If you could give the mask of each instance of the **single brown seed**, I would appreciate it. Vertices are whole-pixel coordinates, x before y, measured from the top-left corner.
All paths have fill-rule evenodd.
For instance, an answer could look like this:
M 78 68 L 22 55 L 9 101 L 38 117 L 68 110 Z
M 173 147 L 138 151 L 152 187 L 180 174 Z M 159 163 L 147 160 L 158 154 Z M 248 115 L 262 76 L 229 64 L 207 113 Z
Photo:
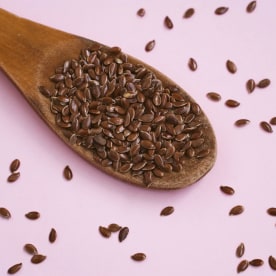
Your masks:
M 11 183 L 17 181 L 20 176 L 20 172 L 14 172 L 12 173 L 8 176 L 7 181 Z
M 38 253 L 38 251 L 36 247 L 32 244 L 29 243 L 24 245 L 24 250 L 28 253 L 32 255 L 34 255 Z
M 195 12 L 194 8 L 190 8 L 186 10 L 183 16 L 183 18 L 187 19 L 193 16 Z
M 262 79 L 262 80 L 258 82 L 257 87 L 260 88 L 265 88 L 269 86 L 271 82 L 270 80 L 266 78 L 267 79 Z
M 237 273 L 243 272 L 244 271 L 248 268 L 249 264 L 250 263 L 246 260 L 243 260 L 238 264 L 237 269 Z
M 274 117 L 270 119 L 269 123 L 272 125 L 276 125 L 276 117 Z
M 273 131 L 273 130 L 271 126 L 268 122 L 264 121 L 263 121 L 261 122 L 260 123 L 260 127 L 265 131 L 269 133 L 272 133 Z
M 40 213 L 36 211 L 32 211 L 27 213 L 26 212 L 25 217 L 31 220 L 35 220 L 39 218 L 40 217 Z
M 103 226 L 99 226 L 99 231 L 102 236 L 106 238 L 109 238 L 111 235 L 111 231 L 107 228 Z
M 140 8 L 137 12 L 137 15 L 141 17 L 143 17 L 144 16 L 146 11 L 145 10 L 144 8 Z
M 120 229 L 118 239 L 119 237 L 119 241 L 121 242 L 125 240 L 129 233 L 129 229 L 128 227 L 124 227 Z
M 225 103 L 226 106 L 233 108 L 237 107 L 241 104 L 237 101 L 232 99 L 228 99 Z
M 148 42 L 145 47 L 145 51 L 147 51 L 148 52 L 153 50 L 155 46 L 156 42 L 155 44 L 155 40 L 152 40 Z
M 52 243 L 54 243 L 56 241 L 57 237 L 57 233 L 55 229 L 53 227 L 50 231 L 49 235 L 48 239 L 49 237 L 49 242 Z
M 234 126 L 241 127 L 242 127 L 249 124 L 250 122 L 250 120 L 246 119 L 239 119 L 237 120 L 236 120 L 234 124 L 236 125 Z
M 235 191 L 232 187 L 228 186 L 220 186 L 220 190 L 225 194 L 229 195 L 233 195 L 235 192 Z
M 262 266 L 263 264 L 264 263 L 262 259 L 260 259 L 256 258 L 258 259 L 254 259 L 250 261 L 249 260 L 249 265 L 256 267 Z
M 250 13 L 254 11 L 256 7 L 256 1 L 252 1 L 247 5 L 246 10 L 249 14 Z
M 246 87 L 248 92 L 251 93 L 255 90 L 256 84 L 254 80 L 253 79 L 249 79 L 246 83 Z
M 14 274 L 18 272 L 22 267 L 22 263 L 18 263 L 10 267 L 7 271 L 8 274 Z
M 221 100 L 221 95 L 219 93 L 213 92 L 208 92 L 206 95 L 210 100 L 215 101 L 216 101 L 216 102 Z
M 10 166 L 10 170 L 12 174 L 13 173 L 19 169 L 20 165 L 20 160 L 19 159 L 15 159 L 11 162 Z
M 218 15 L 222 15 L 226 13 L 229 9 L 228 7 L 217 7 L 219 8 L 215 9 L 215 14 Z
M 269 266 L 270 264 L 271 269 L 276 270 L 276 258 L 272 257 L 274 256 L 269 256 L 268 260 Z
M 166 216 L 171 215 L 174 211 L 174 207 L 172 206 L 168 206 L 164 208 L 163 208 L 160 213 L 160 216 Z
M 245 208 L 241 205 L 237 205 L 232 208 L 231 209 L 229 212 L 229 215 L 238 215 L 242 213 L 243 213 L 244 209 Z
M 108 230 L 111 232 L 118 232 L 122 227 L 119 225 L 115 223 L 113 223 L 108 226 Z
M 240 258 L 241 257 L 243 256 L 245 251 L 245 247 L 244 243 L 240 243 L 238 247 L 236 249 L 236 256 Z
M 46 259 L 46 256 L 41 254 L 37 254 L 33 255 L 33 257 L 31 258 L 31 262 L 34 264 L 38 264 L 42 262 Z
M 166 16 L 164 20 L 164 24 L 168 29 L 172 29 L 174 25 L 173 24 L 172 19 L 171 21 L 170 17 Z
M 68 165 L 64 168 L 63 173 L 63 174 L 66 180 L 71 180 L 73 178 L 73 174 L 71 169 Z
M 8 218 L 7 219 L 11 218 L 11 214 L 9 210 L 8 209 L 4 207 L 0 207 L 0 216 L 4 218 Z
M 276 207 L 272 207 L 267 209 L 267 213 L 272 216 L 276 216 Z
M 189 67 L 191 71 L 196 71 L 198 66 L 196 60 L 194 58 L 190 58 L 188 62 L 188 67 Z
M 146 259 L 146 255 L 144 253 L 138 252 L 140 253 L 136 253 L 131 256 L 131 258 L 135 261 L 144 261 Z
M 233 61 L 229 60 L 227 60 L 226 65 L 226 67 L 229 72 L 233 74 L 236 73 L 237 69 L 237 67 Z

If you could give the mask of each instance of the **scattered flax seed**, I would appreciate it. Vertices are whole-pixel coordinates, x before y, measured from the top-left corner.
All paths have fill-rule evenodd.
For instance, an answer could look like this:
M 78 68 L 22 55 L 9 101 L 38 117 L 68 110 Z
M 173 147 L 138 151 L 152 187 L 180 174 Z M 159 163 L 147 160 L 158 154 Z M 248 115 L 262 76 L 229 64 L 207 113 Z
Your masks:
M 48 239 L 49 237 L 49 242 L 52 243 L 54 243 L 56 241 L 57 237 L 57 233 L 55 229 L 53 227 L 50 231 L 49 235 Z
M 8 209 L 4 207 L 0 207 L 0 216 L 7 219 L 11 218 L 11 214 L 9 210 Z
M 251 93 L 255 90 L 256 84 L 254 80 L 255 79 L 250 79 L 246 82 L 246 86 L 248 93 Z
M 20 172 L 14 172 L 12 173 L 8 176 L 7 181 L 11 183 L 17 181 L 20 176 Z
M 7 271 L 8 274 L 14 274 L 18 272 L 22 267 L 22 263 L 18 263 L 10 267 Z
M 73 178 L 73 174 L 71 169 L 68 165 L 66 166 L 65 167 L 63 171 L 63 174 L 66 180 L 71 180 Z
M 244 271 L 248 268 L 249 264 L 250 263 L 246 260 L 243 260 L 238 264 L 237 269 L 237 273 L 243 272 Z
M 194 15 L 195 11 L 195 9 L 193 8 L 188 8 L 183 15 L 183 18 L 187 19 L 192 17 Z
M 146 255 L 143 253 L 139 253 L 141 252 L 137 253 L 136 253 L 131 256 L 132 259 L 136 261 L 144 261 L 146 259 Z
M 246 119 L 239 119 L 237 120 L 236 120 L 234 124 L 236 125 L 234 126 L 241 127 L 242 127 L 249 124 L 250 122 L 250 120 Z
M 243 213 L 244 209 L 245 208 L 241 205 L 237 205 L 232 208 L 231 209 L 229 212 L 230 217 L 231 216 L 234 215 L 238 215 L 242 213 Z
M 166 16 L 164 20 L 164 24 L 168 29 L 172 29 L 174 26 L 172 21 L 169 16 Z
M 99 226 L 99 231 L 102 236 L 106 238 L 109 238 L 111 235 L 111 231 L 107 228 L 103 226 Z
M 221 100 L 221 95 L 219 93 L 215 92 L 209 92 L 206 94 L 207 98 L 208 98 L 213 101 L 216 101 L 217 102 Z
M 33 255 L 33 257 L 31 258 L 31 262 L 34 264 L 38 264 L 42 262 L 46 259 L 46 256 L 41 254 L 37 254 Z
M 270 79 L 264 78 L 266 79 L 262 79 L 262 80 L 258 82 L 257 87 L 260 88 L 265 88 L 269 86 L 271 82 Z
M 215 14 L 218 15 L 222 15 L 226 13 L 229 9 L 228 7 L 219 7 L 215 10 Z
M 163 208 L 160 213 L 160 216 L 167 216 L 171 215 L 174 211 L 174 207 L 172 206 L 168 206 L 164 208 Z
M 276 258 L 271 255 L 272 256 L 269 256 L 268 260 L 269 266 L 270 264 L 271 269 L 276 270 Z
M 260 126 L 265 132 L 272 133 L 273 131 L 272 127 L 271 126 L 268 122 L 264 121 L 262 121 L 261 123 L 260 121 Z
M 225 105 L 229 107 L 234 108 L 238 107 L 240 104 L 238 101 L 232 99 L 228 99 L 225 103 Z
M 32 255 L 34 255 L 38 253 L 38 251 L 36 247 L 32 244 L 29 243 L 24 245 L 24 250 L 28 253 Z
M 189 67 L 191 71 L 196 71 L 198 67 L 196 60 L 194 58 L 190 58 L 188 62 L 188 67 Z
M 19 159 L 15 159 L 11 162 L 10 166 L 10 170 L 12 174 L 13 173 L 19 169 L 20 165 L 20 160 Z
M 256 267 L 262 266 L 264 262 L 262 259 L 259 259 L 258 258 L 251 260 L 250 262 L 249 260 L 249 265 Z
M 120 242 L 124 241 L 128 235 L 129 233 L 129 229 L 128 227 L 124 227 L 120 229 L 118 238 Z
M 225 194 L 229 195 L 233 195 L 235 192 L 235 191 L 232 187 L 228 186 L 220 186 L 220 190 Z
M 27 213 L 26 212 L 25 217 L 31 220 L 38 220 L 36 219 L 40 218 L 40 213 L 36 211 L 31 211 Z
M 119 225 L 115 223 L 111 223 L 108 227 L 108 230 L 111 232 L 118 232 L 122 227 Z
M 146 12 L 144 8 L 140 8 L 137 12 L 137 15 L 141 17 L 145 17 L 144 16 Z
M 236 249 L 236 256 L 240 258 L 241 257 L 243 256 L 245 251 L 245 247 L 244 243 L 240 243 L 238 247 Z
M 276 117 L 274 117 L 270 119 L 269 123 L 272 125 L 276 125 Z
M 256 1 L 252 1 L 247 5 L 246 10 L 248 13 L 252 13 L 255 9 L 256 7 L 256 3 L 257 5 Z
M 276 207 L 272 207 L 268 209 L 267 208 L 267 213 L 272 216 L 276 216 Z
M 148 42 L 145 47 L 145 51 L 147 51 L 148 52 L 153 50 L 155 46 L 155 40 L 152 40 Z
M 237 69 L 237 67 L 233 61 L 229 60 L 227 60 L 226 65 L 227 70 L 231 73 L 234 74 L 236 73 Z

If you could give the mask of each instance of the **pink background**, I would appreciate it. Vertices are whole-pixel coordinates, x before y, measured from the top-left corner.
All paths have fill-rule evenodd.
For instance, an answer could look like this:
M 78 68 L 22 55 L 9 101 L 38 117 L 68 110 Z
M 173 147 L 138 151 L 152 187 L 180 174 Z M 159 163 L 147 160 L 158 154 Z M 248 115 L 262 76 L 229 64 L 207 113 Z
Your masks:
M 270 255 L 276 256 L 276 218 L 266 214 L 268 207 L 276 207 L 276 126 L 273 133 L 266 133 L 259 126 L 259 122 L 276 116 L 276 19 L 275 14 L 276 4 L 275 0 L 257 1 L 257 9 L 251 14 L 244 12 L 249 1 L 192 1 L 128 0 L 106 1 L 82 0 L 74 1 L 0 0 L 0 7 L 32 20 L 113 46 L 119 45 L 124 51 L 154 66 L 174 80 L 194 97 L 206 112 L 215 129 L 218 145 L 217 161 L 212 171 L 198 183 L 185 189 L 172 191 L 155 191 L 138 188 L 113 179 L 92 167 L 69 149 L 54 135 L 31 108 L 6 76 L 0 71 L 0 123 L 1 127 L 0 160 L 0 207 L 7 207 L 13 215 L 10 220 L 0 219 L 0 275 L 5 275 L 8 267 L 20 261 L 24 264 L 18 275 L 38 276 L 55 275 L 59 276 L 92 275 L 102 276 L 115 275 L 156 275 L 231 276 L 237 274 L 236 268 L 240 260 L 235 255 L 235 248 L 243 241 L 246 249 L 244 259 L 262 258 L 265 264 L 260 268 L 249 267 L 244 275 L 276 275 L 266 262 Z M 124 242 L 119 243 L 116 234 L 105 240 L 98 232 L 99 225 L 105 226 L 113 222 L 130 228 L 130 234 Z M 47 255 L 46 261 L 38 265 L 30 264 L 30 257 L 23 249 L 24 243 L 34 243 L 41 253 Z M 265 89 L 257 89 L 250 95 L 245 88 L 245 83 L 250 77 L 258 81 L 264 78 L 271 78 L 271 85 Z M 13 184 L 7 183 L 10 162 L 16 158 L 21 160 L 21 178 Z M 244 205 L 244 213 L 235 217 L 228 216 L 229 209 L 238 204 Z M 228 58 L 236 62 L 239 71 L 233 75 L 226 70 L 225 63 Z M 133 262 L 129 256 L 137 252 L 145 252 L 148 258 L 142 263 Z M 216 104 L 205 97 L 208 91 L 215 91 L 221 94 L 222 100 Z M 231 185 L 237 192 L 232 196 L 226 196 L 218 190 L 221 185 Z M 33 210 L 40 211 L 41 219 L 31 222 L 24 217 L 25 213 Z M 69 164 L 74 174 L 73 180 L 69 182 L 62 177 L 62 170 Z M 170 217 L 160 217 L 159 212 L 167 205 L 174 205 L 175 211 Z M 48 233 L 53 226 L 58 231 L 58 238 L 55 244 L 48 243 Z M 227 108 L 223 103 L 230 98 L 237 100 L 242 104 L 236 109 Z M 190 56 L 198 61 L 198 70 L 193 72 L 186 66 Z M 145 44 L 151 39 L 156 39 L 156 48 L 148 54 L 144 50 Z M 235 127 L 234 122 L 241 118 L 247 118 L 252 122 L 244 128 Z M 197 11 L 191 19 L 182 19 L 183 12 L 192 6 Z M 167 15 L 173 20 L 174 28 L 170 31 L 163 26 L 163 19 Z M 213 11 L 220 6 L 229 6 L 229 11 L 221 16 L 216 16 Z M 137 17 L 136 12 L 141 7 L 145 8 L 146 14 L 144 18 Z

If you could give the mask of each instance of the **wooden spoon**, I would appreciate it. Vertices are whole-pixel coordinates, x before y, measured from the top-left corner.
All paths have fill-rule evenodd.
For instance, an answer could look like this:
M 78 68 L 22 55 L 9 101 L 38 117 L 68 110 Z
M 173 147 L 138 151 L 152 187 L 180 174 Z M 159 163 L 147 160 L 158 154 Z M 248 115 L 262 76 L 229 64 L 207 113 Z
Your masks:
M 152 177 L 152 181 L 146 183 L 141 176 L 134 176 L 128 172 L 124 173 L 119 172 L 110 167 L 103 166 L 97 159 L 91 150 L 77 144 L 71 143 L 61 127 L 56 122 L 55 116 L 50 109 L 50 100 L 39 92 L 39 87 L 43 87 L 50 88 L 55 86 L 49 78 L 54 74 L 57 67 L 62 66 L 66 60 L 78 59 L 82 49 L 93 48 L 99 44 L 108 52 L 110 48 L 97 42 L 50 28 L 26 19 L 21 18 L 0 8 L 0 67 L 10 78 L 33 108 L 56 134 L 71 148 L 90 163 L 106 173 L 123 181 L 144 187 L 163 189 L 172 189 L 184 187 L 196 182 L 201 178 L 213 167 L 216 157 L 216 139 L 211 125 L 203 111 L 198 116 L 198 121 L 201 123 L 204 137 L 209 153 L 204 157 L 197 156 L 185 159 L 185 163 L 182 170 L 178 172 L 165 172 L 163 177 Z M 128 63 L 135 64 L 143 64 L 148 70 L 152 71 L 165 87 L 178 87 L 174 82 L 152 67 L 128 55 Z M 195 102 L 183 89 L 179 88 L 178 94 L 185 96 L 186 101 Z

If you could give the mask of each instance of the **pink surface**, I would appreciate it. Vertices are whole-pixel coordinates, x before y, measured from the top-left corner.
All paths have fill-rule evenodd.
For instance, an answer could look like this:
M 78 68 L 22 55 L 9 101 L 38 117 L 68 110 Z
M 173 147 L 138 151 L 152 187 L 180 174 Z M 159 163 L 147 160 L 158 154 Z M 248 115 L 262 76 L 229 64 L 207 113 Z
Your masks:
M 17 275 L 55 275 L 59 276 L 92 275 L 102 276 L 115 275 L 194 275 L 218 275 L 231 276 L 237 274 L 236 268 L 240 260 L 235 255 L 235 249 L 242 242 L 246 245 L 244 259 L 262 258 L 265 264 L 260 268 L 249 267 L 244 275 L 276 275 L 266 262 L 270 255 L 276 256 L 276 218 L 265 213 L 268 207 L 276 207 L 276 181 L 275 177 L 276 133 L 265 133 L 259 126 L 260 121 L 267 121 L 276 115 L 276 32 L 276 1 L 257 1 L 257 9 L 251 14 L 244 12 L 249 1 L 129 1 L 95 1 L 91 0 L 65 1 L 0 0 L 0 7 L 22 16 L 50 26 L 96 40 L 111 46 L 118 45 L 126 52 L 152 65 L 173 79 L 193 96 L 206 112 L 215 129 L 218 143 L 218 158 L 213 170 L 198 183 L 185 189 L 173 191 L 153 191 L 134 187 L 110 178 L 89 165 L 64 145 L 47 127 L 30 107 L 7 77 L 0 71 L 0 122 L 1 126 L 0 161 L 0 207 L 7 207 L 13 215 L 10 220 L 0 219 L 0 275 L 5 275 L 9 266 L 22 261 L 23 266 Z M 113 222 L 129 227 L 130 233 L 126 240 L 119 244 L 116 234 L 109 239 L 102 238 L 98 231 L 99 224 L 105 226 Z M 36 265 L 30 263 L 30 257 L 23 249 L 24 243 L 34 243 L 47 258 L 43 263 Z M 257 89 L 250 95 L 245 88 L 245 83 L 250 77 L 258 81 L 264 78 L 271 78 L 271 85 L 264 89 Z M 21 178 L 13 184 L 7 183 L 10 162 L 16 158 L 21 160 Z M 230 217 L 227 212 L 238 203 L 245 207 L 244 214 Z M 224 68 L 227 58 L 237 63 L 238 70 L 236 74 L 231 74 Z M 130 255 L 137 252 L 145 252 L 148 258 L 139 264 L 131 260 Z M 216 104 L 205 97 L 208 91 L 215 91 L 221 94 L 222 100 Z M 231 185 L 237 192 L 232 196 L 226 196 L 218 190 L 221 185 Z M 33 210 L 39 211 L 42 217 L 36 221 L 28 221 L 23 214 Z M 167 205 L 174 205 L 175 211 L 170 217 L 160 217 L 159 212 Z M 67 164 L 72 168 L 74 176 L 72 181 L 66 181 L 61 174 Z M 55 244 L 48 243 L 48 233 L 53 226 L 57 230 L 58 238 Z M 242 104 L 236 109 L 227 108 L 223 103 L 230 98 L 237 100 Z M 193 72 L 186 66 L 190 56 L 198 61 L 198 70 Z M 148 54 L 144 50 L 145 44 L 151 39 L 156 39 L 156 48 Z M 244 128 L 235 127 L 234 122 L 241 118 L 247 118 L 252 122 Z M 170 31 L 163 26 L 163 19 L 167 15 L 173 20 L 174 28 Z M 229 12 L 220 16 L 214 15 L 214 10 L 221 5 L 229 7 Z M 185 10 L 191 7 L 195 8 L 195 14 L 192 18 L 184 20 L 182 16 Z M 139 18 L 135 13 L 141 7 L 146 8 L 145 18 Z

